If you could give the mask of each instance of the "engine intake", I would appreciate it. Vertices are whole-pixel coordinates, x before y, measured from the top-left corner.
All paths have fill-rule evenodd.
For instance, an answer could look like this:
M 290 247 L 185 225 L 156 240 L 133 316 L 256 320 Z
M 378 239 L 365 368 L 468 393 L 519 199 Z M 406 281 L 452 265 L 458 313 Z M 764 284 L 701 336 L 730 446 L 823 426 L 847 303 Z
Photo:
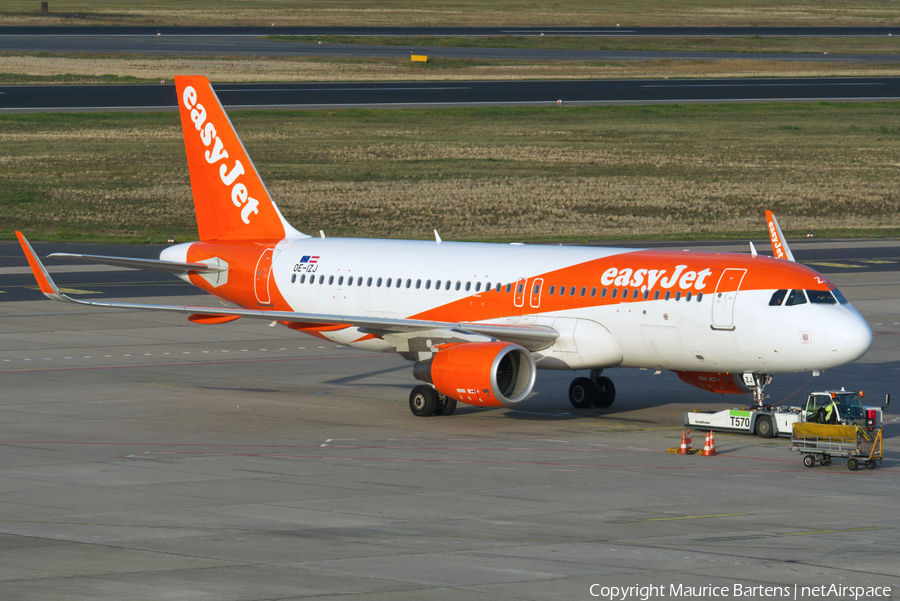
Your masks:
M 438 392 L 446 396 L 468 404 L 495 407 L 513 405 L 525 399 L 533 389 L 536 373 L 535 361 L 529 352 L 519 345 L 503 342 L 468 342 L 443 346 L 431 360 L 416 362 L 413 373 L 417 379 L 433 384 Z

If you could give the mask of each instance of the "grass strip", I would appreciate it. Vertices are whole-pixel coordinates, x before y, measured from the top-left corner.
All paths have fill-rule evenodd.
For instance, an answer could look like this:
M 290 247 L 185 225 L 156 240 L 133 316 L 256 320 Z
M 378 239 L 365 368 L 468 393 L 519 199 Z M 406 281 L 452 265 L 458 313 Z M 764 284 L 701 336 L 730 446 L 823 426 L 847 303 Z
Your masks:
M 822 26 L 897 24 L 898 16 L 895 0 L 799 0 L 788 4 L 774 0 L 693 0 L 689 2 L 663 2 L 659 0 L 569 0 L 565 2 L 535 2 L 531 0 L 495 0 L 491 2 L 476 0 L 420 0 L 414 3 L 403 0 L 343 0 L 338 3 L 328 0 L 305 0 L 301 2 L 273 2 L 269 0 L 162 0 L 139 2 L 129 0 L 50 0 L 50 13 L 42 14 L 37 0 L 5 0 L 0 6 L 0 21 L 9 25 L 33 24 L 120 25 L 224 25 L 383 26 L 612 26 L 715 26 L 719 25 Z
M 771 104 L 655 106 L 233 112 L 232 120 L 284 215 L 300 230 L 338 236 L 428 238 L 436 227 L 444 239 L 569 241 L 634 238 L 690 239 L 757 236 L 764 230 L 763 209 L 773 209 L 789 235 L 812 228 L 818 235 L 897 235 L 900 231 L 900 202 L 896 165 L 900 163 L 900 132 L 895 119 L 900 103 Z M 5 238 L 18 228 L 36 239 L 160 241 L 174 234 L 179 240 L 197 237 L 178 115 L 173 113 L 0 115 L 0 220 Z
M 399 58 L 267 57 L 222 58 L 216 57 L 83 54 L 79 53 L 49 54 L 0 53 L 0 84 L 105 83 L 155 83 L 162 80 L 170 82 L 176 73 L 204 73 L 212 82 L 389 81 L 449 81 L 473 79 L 508 80 L 537 79 L 583 79 L 695 77 L 900 76 L 900 63 L 855 64 L 838 62 L 739 60 L 570 61 L 523 61 L 432 58 L 425 64 Z

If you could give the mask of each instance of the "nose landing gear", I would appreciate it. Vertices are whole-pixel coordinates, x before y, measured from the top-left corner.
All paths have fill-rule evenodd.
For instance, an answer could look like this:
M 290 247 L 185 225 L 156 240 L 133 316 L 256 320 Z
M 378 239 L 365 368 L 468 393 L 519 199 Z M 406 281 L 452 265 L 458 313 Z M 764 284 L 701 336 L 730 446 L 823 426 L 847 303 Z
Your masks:
M 772 382 L 772 375 L 766 374 L 756 374 L 748 372 L 742 375 L 743 383 L 752 390 L 754 406 L 763 407 L 763 401 L 770 397 L 764 391 L 765 387 Z
M 614 384 L 610 378 L 601 376 L 602 369 L 591 370 L 590 378 L 580 377 L 573 380 L 569 388 L 569 401 L 576 408 L 583 409 L 592 407 L 607 408 L 613 404 L 616 394 Z

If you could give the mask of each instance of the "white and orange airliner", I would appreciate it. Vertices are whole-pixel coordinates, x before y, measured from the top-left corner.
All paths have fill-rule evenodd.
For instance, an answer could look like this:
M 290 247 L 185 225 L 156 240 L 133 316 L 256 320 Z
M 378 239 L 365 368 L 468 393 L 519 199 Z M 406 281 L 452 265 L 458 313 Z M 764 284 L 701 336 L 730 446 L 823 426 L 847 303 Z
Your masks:
M 221 324 L 241 318 L 262 319 L 342 345 L 374 351 L 395 352 L 414 362 L 413 375 L 425 383 L 412 389 L 408 404 L 416 416 L 450 415 L 459 402 L 485 407 L 513 406 L 532 392 L 537 369 L 588 370 L 590 375 L 572 380 L 569 400 L 576 408 L 609 407 L 615 399 L 615 385 L 601 372 L 614 366 L 674 371 L 687 383 L 713 393 L 751 393 L 760 405 L 774 373 L 826 370 L 856 360 L 870 348 L 873 332 L 830 280 L 794 261 L 772 214 L 767 214 L 776 259 L 750 254 L 468 243 L 422 241 L 312 237 L 296 231 L 279 212 L 206 77 L 178 76 L 176 86 L 200 241 L 166 247 L 158 261 L 87 255 L 50 255 L 88 262 L 169 272 L 230 303 L 236 308 L 193 307 L 75 300 L 60 292 L 22 234 L 17 234 L 42 292 L 52 299 L 92 306 L 185 313 L 197 324 Z

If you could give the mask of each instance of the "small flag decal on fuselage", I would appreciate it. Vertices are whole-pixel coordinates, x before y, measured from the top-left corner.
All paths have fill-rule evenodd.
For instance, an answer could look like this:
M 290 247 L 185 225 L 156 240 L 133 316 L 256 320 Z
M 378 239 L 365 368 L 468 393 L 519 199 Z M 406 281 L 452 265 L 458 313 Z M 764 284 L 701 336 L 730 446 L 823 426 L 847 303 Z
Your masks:
M 310 256 L 306 255 L 308 256 L 303 256 L 300 261 L 300 263 L 305 263 L 316 264 L 320 256 Z

